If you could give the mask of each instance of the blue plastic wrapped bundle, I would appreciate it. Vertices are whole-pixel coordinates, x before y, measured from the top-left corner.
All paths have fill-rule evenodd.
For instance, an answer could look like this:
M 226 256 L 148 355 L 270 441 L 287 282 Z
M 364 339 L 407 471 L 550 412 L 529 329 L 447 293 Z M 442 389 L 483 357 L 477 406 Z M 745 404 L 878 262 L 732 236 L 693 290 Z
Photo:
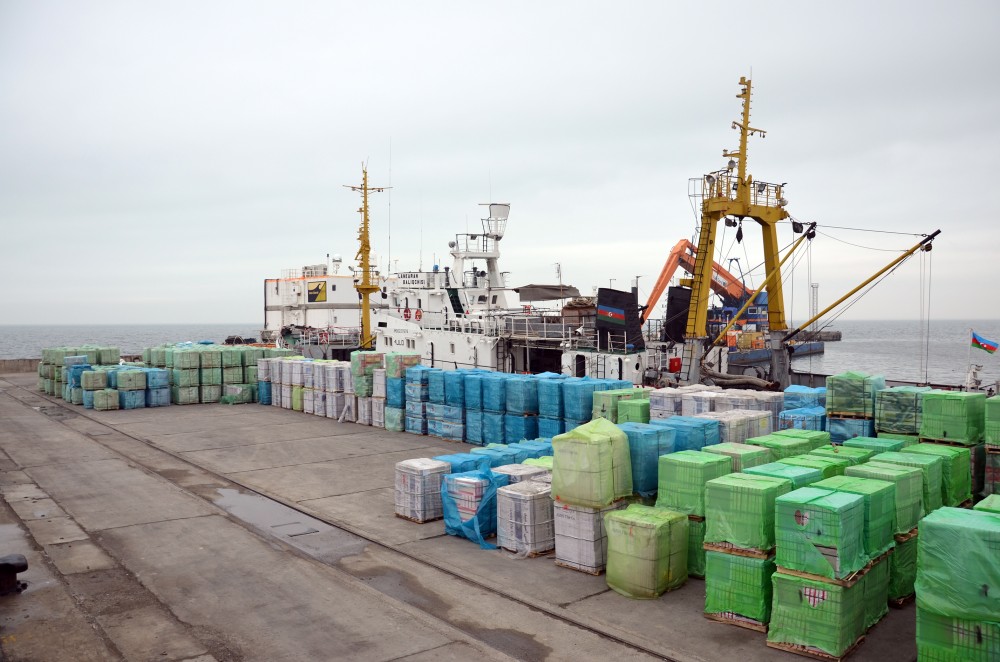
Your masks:
M 827 418 L 827 429 L 830 434 L 832 444 L 841 444 L 846 440 L 861 437 L 873 437 L 875 433 L 874 428 L 874 421 L 870 419 L 844 419 L 831 416 Z
M 827 395 L 827 387 L 818 387 L 816 388 L 818 399 L 818 405 L 825 408 L 827 403 L 826 401 Z
M 171 403 L 170 391 L 169 387 L 162 387 L 160 388 L 148 389 L 144 391 L 146 407 L 152 407 L 169 406 Z
M 552 437 L 561 434 L 565 431 L 565 424 L 563 419 L 559 418 L 551 418 L 547 416 L 538 416 L 538 432 L 539 436 L 548 437 Z
M 406 383 L 404 389 L 404 403 L 415 402 L 427 402 L 429 399 L 429 392 L 427 384 L 411 383 Z
M 516 376 L 508 379 L 506 385 L 506 411 L 515 414 L 537 414 L 539 409 L 538 396 L 538 380 L 528 376 Z
M 468 373 L 462 370 L 452 370 L 444 373 L 444 400 L 445 404 L 454 406 L 463 407 L 465 404 L 465 389 L 464 380 Z
M 407 416 L 416 417 L 426 417 L 426 408 L 428 403 L 417 401 L 408 401 L 406 403 L 404 408 Z
M 445 405 L 431 402 L 423 403 L 425 416 L 429 419 L 443 420 L 443 414 L 444 406 Z M 413 408 L 407 407 L 407 410 L 410 415 L 415 415 L 418 413 L 416 407 Z M 419 403 L 413 403 L 416 405 Z
M 571 378 L 562 380 L 564 417 L 568 419 L 566 428 L 570 429 L 569 420 L 585 422 L 591 420 L 593 405 L 593 394 L 598 387 L 604 385 L 602 381 L 585 378 Z M 604 387 L 599 390 L 608 390 Z
M 519 464 L 532 457 L 534 457 L 534 453 L 533 449 L 524 447 L 522 447 L 520 442 L 512 444 L 503 444 L 491 443 L 486 448 L 490 449 L 501 450 L 507 452 L 514 453 L 515 458 L 512 463 Z M 469 452 L 475 452 L 475 449 Z
M 422 435 L 428 434 L 427 423 L 426 419 L 419 417 L 415 417 L 407 415 L 405 418 L 405 431 L 410 433 Z
M 272 402 L 272 383 L 265 381 L 258 381 L 258 402 L 263 405 L 270 405 Z
M 169 387 L 169 374 L 167 370 L 158 368 L 146 368 L 146 389 L 152 389 Z
M 587 423 L 593 420 L 589 417 L 584 419 L 575 419 L 567 417 L 563 419 L 564 423 L 564 431 L 569 431 Z
M 504 417 L 504 438 L 507 443 L 515 443 L 519 441 L 536 438 L 539 434 L 538 429 L 538 420 L 536 416 L 524 416 L 517 414 L 507 413 Z
M 784 390 L 784 409 L 789 410 L 803 408 L 808 408 L 820 406 L 818 389 L 799 385 L 792 385 Z
M 108 388 L 118 388 L 117 379 L 117 372 L 121 369 L 117 366 L 112 366 L 101 369 L 106 373 L 106 377 Z
M 467 408 L 474 409 L 482 409 L 482 386 L 484 374 L 479 372 L 470 372 L 465 376 L 464 383 L 464 403 Z
M 386 406 L 384 414 L 385 429 L 389 431 L 400 432 L 405 430 L 405 409 Z
M 392 407 L 399 408 L 403 408 L 406 400 L 405 391 L 405 378 L 386 378 L 386 405 Z M 415 384 L 415 390 L 420 391 L 419 385 Z
M 551 439 L 543 439 L 539 439 L 522 441 L 512 445 L 522 449 L 527 450 L 529 459 L 552 455 L 553 450 L 552 447 Z
M 675 448 L 676 430 L 665 427 L 639 423 L 624 423 L 619 425 L 628 438 L 632 468 L 633 490 L 643 496 L 651 496 L 657 489 L 659 456 L 674 452 Z
M 482 407 L 484 411 L 493 412 L 506 412 L 506 392 L 507 376 L 495 373 L 491 373 L 484 376 L 482 382 Z
M 469 454 L 485 456 L 489 458 L 490 468 L 517 463 L 516 460 L 517 453 L 515 451 L 508 449 L 506 445 L 500 444 L 491 444 L 487 447 L 472 448 Z
M 405 380 L 407 384 L 417 384 L 428 385 L 428 374 L 431 369 L 425 366 L 418 365 L 407 368 L 405 372 Z
M 427 370 L 428 400 L 431 402 L 443 404 L 445 401 L 444 370 L 437 368 L 431 368 Z
M 465 427 L 464 423 L 453 422 L 449 421 L 441 421 L 439 424 L 440 436 L 444 439 L 451 441 L 456 441 L 461 442 L 465 441 Z
M 433 436 L 442 437 L 442 427 L 443 422 L 439 419 L 430 418 L 426 420 L 426 434 Z
M 660 426 L 676 430 L 675 451 L 692 450 L 701 450 L 704 446 L 718 444 L 720 440 L 719 421 L 711 419 L 682 416 L 674 416 L 667 419 L 652 419 L 650 425 Z
M 497 521 L 496 493 L 499 488 L 509 484 L 509 476 L 502 474 L 495 474 L 488 470 L 446 475 L 442 483 L 441 493 L 446 534 L 467 538 L 478 543 L 482 549 L 496 549 L 496 546 L 486 542 L 486 538 L 496 533 Z
M 484 411 L 482 417 L 482 444 L 495 443 L 506 443 L 504 419 L 505 414 L 496 412 Z
M 826 425 L 825 416 L 826 412 L 823 407 L 813 407 L 794 409 L 782 411 L 779 415 L 779 425 L 780 429 L 797 429 L 821 431 L 825 430 Z
M 73 388 L 82 388 L 81 377 L 83 372 L 94 370 L 90 364 L 78 364 L 67 367 L 67 374 L 68 372 L 67 383 Z
M 82 402 L 85 409 L 94 409 L 94 390 L 84 390 L 83 395 Z
M 465 410 L 460 406 L 446 405 L 440 405 L 440 418 L 446 422 L 455 423 L 464 423 L 464 414 Z
M 489 460 L 480 455 L 475 455 L 468 453 L 457 453 L 437 456 L 432 459 L 449 463 L 451 467 L 449 473 L 460 473 L 488 468 Z
M 475 445 L 481 445 L 484 443 L 483 436 L 483 411 L 476 409 L 465 409 L 465 434 L 467 443 Z
M 118 391 L 119 401 L 119 409 L 133 409 L 144 408 L 146 404 L 145 390 L 126 390 L 122 391 Z
M 558 379 L 539 379 L 537 385 L 538 409 L 540 415 L 552 418 L 562 418 L 564 414 L 563 405 L 563 381 Z

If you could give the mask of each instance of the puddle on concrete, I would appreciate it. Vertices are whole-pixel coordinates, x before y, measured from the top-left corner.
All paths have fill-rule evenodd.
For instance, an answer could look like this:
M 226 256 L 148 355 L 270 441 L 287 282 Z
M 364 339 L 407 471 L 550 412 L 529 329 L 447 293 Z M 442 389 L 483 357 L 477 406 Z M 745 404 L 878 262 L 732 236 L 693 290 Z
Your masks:
M 436 594 L 426 589 L 415 577 L 404 571 L 386 566 L 378 566 L 355 571 L 350 568 L 343 568 L 349 573 L 384 594 L 434 615 L 438 618 L 445 619 L 450 606 Z
M 456 621 L 455 625 L 477 639 L 513 658 L 532 662 L 547 659 L 553 649 L 537 641 L 533 636 L 514 629 L 488 628 L 478 624 Z

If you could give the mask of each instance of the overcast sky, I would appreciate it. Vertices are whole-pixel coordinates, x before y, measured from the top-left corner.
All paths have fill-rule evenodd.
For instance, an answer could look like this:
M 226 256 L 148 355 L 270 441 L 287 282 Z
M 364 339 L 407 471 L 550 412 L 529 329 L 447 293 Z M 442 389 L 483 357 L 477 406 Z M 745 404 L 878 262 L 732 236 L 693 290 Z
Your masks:
M 512 285 L 556 281 L 554 263 L 562 263 L 563 280 L 587 291 L 597 285 L 625 288 L 636 275 L 644 299 L 677 239 L 693 236 L 695 221 L 687 180 L 725 165 L 720 151 L 737 147 L 738 78 L 753 73 L 753 124 L 770 132 L 751 144 L 750 170 L 756 180 L 786 182 L 789 213 L 822 226 L 812 248 L 811 271 L 825 305 L 918 240 L 914 235 L 942 229 L 931 258 L 931 312 L 934 318 L 999 318 L 1000 236 L 989 173 L 1000 152 L 1000 88 L 996 83 L 1000 2 L 679 3 L 675 2 L 334 3 L 330 2 L 5 2 L 0 9 L 0 323 L 262 322 L 262 280 L 340 252 L 348 261 L 355 255 L 358 197 L 341 185 L 360 182 L 362 161 L 368 161 L 371 183 L 394 187 L 372 199 L 373 239 L 380 263 L 402 271 L 448 263 L 447 242 L 457 233 L 479 229 L 480 202 L 512 203 L 502 262 Z M 847 313 L 845 319 L 918 318 L 920 311 L 921 260 L 915 257 Z M 743 247 L 720 235 L 718 260 L 737 257 L 744 271 L 762 260 L 759 231 L 747 225 Z M 785 286 L 792 321 L 806 319 L 809 259 L 801 260 Z M 911 234 L 864 233 L 839 228 L 865 228 Z M 779 230 L 782 246 L 793 238 L 787 224 Z

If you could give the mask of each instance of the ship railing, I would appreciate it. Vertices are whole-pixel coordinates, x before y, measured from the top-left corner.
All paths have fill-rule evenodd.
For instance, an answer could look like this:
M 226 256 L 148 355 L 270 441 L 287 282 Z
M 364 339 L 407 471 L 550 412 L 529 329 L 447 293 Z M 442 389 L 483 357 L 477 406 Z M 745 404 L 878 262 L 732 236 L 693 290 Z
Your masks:
M 690 196 L 703 199 L 712 199 L 725 198 L 734 201 L 737 197 L 739 177 L 736 170 L 721 169 L 701 177 L 690 180 L 689 191 Z M 751 181 L 750 186 L 750 204 L 769 207 L 782 207 L 782 193 L 780 184 Z
M 456 236 L 456 246 L 452 249 L 452 253 L 482 253 L 495 254 L 499 252 L 498 244 L 498 240 L 493 237 L 483 234 L 460 234 Z

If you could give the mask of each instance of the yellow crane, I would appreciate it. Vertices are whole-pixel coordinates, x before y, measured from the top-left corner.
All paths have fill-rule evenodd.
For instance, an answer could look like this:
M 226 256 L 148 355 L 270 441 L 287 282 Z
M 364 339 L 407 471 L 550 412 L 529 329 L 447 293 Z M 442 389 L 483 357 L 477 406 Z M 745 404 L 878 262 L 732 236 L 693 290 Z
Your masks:
M 353 191 L 362 193 L 362 205 L 358 210 L 362 217 L 358 233 L 359 247 L 356 257 L 359 267 L 354 273 L 354 286 L 359 295 L 361 310 L 361 330 L 360 349 L 374 349 L 374 338 L 371 332 L 370 309 L 370 295 L 381 290 L 378 281 L 378 273 L 370 258 L 371 251 L 370 234 L 369 204 L 368 199 L 369 193 L 382 192 L 390 187 L 369 187 L 368 182 L 367 168 L 362 164 L 362 172 L 363 176 L 361 186 L 351 185 L 343 185 Z

